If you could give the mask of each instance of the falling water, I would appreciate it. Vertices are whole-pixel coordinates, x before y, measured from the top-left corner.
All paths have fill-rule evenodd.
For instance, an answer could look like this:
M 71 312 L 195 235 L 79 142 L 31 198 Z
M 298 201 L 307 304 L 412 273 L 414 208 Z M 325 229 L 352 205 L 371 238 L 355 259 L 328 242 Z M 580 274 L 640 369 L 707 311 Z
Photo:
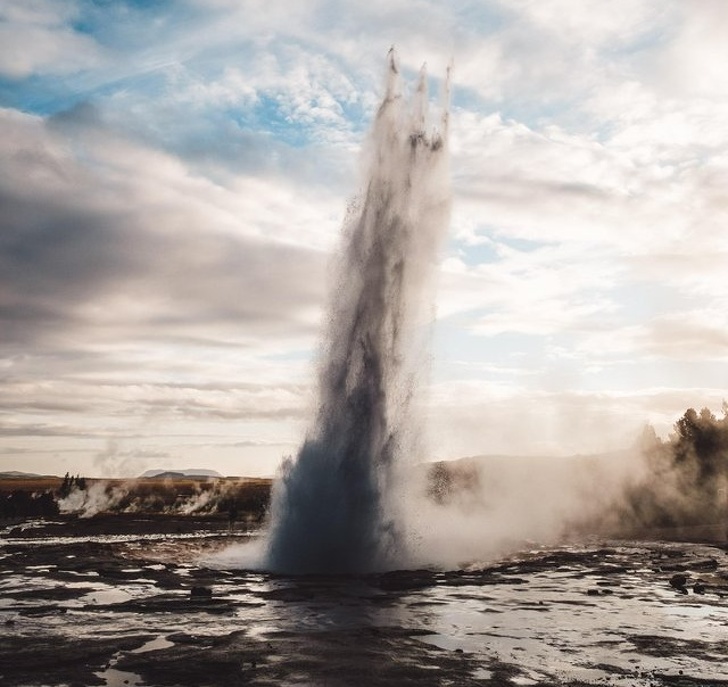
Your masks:
M 375 118 L 367 152 L 369 167 L 366 188 L 360 201 L 353 203 L 344 226 L 344 247 L 340 258 L 338 280 L 332 294 L 318 380 L 318 403 L 314 421 L 295 460 L 287 460 L 275 485 L 267 547 L 267 568 L 286 573 L 359 572 L 397 567 L 406 559 L 408 550 L 407 524 L 398 494 L 404 465 L 412 461 L 416 439 L 412 402 L 422 364 L 421 345 L 431 303 L 429 286 L 439 244 L 449 221 L 449 196 L 447 138 L 448 121 L 447 96 L 439 128 L 428 129 L 427 75 L 424 65 L 410 104 L 402 97 L 396 55 L 389 51 L 386 92 Z

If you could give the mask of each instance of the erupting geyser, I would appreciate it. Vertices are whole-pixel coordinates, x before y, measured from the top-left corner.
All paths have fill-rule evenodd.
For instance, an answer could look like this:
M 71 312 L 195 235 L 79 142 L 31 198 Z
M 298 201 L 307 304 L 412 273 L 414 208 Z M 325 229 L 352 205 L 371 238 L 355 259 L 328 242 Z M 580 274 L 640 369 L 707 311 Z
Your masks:
M 448 122 L 447 97 L 439 127 L 429 130 L 426 72 L 424 66 L 410 104 L 401 95 L 396 55 L 390 50 L 385 98 L 377 111 L 368 148 L 368 177 L 361 199 L 353 205 L 344 226 L 344 246 L 329 308 L 329 321 L 323 344 L 318 383 L 318 402 L 314 421 L 295 460 L 287 461 L 274 488 L 266 566 L 270 570 L 289 573 L 363 572 L 401 566 L 408 558 L 407 524 L 398 494 L 402 464 L 412 461 L 414 442 L 412 403 L 422 359 L 419 343 L 430 312 L 428 283 L 433 275 L 439 245 L 448 223 L 450 205 L 447 144 Z

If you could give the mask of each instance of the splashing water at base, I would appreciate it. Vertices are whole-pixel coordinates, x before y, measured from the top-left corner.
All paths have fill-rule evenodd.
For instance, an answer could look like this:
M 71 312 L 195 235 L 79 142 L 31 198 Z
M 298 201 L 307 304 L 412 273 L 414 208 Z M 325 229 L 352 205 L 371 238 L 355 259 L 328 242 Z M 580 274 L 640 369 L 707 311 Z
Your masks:
M 398 474 L 417 450 L 412 404 L 422 360 L 421 331 L 426 330 L 430 289 L 437 251 L 449 219 L 449 196 L 447 138 L 448 113 L 445 105 L 439 129 L 428 130 L 427 74 L 423 66 L 410 107 L 401 96 L 399 71 L 393 49 L 389 55 L 386 95 L 375 117 L 368 153 L 369 169 L 366 189 L 360 201 L 352 205 L 344 227 L 344 250 L 340 260 L 338 282 L 333 291 L 319 374 L 318 404 L 315 420 L 295 460 L 286 461 L 274 488 L 270 528 L 267 541 L 266 568 L 286 573 L 361 572 L 395 567 L 407 557 L 407 524 L 397 498 Z

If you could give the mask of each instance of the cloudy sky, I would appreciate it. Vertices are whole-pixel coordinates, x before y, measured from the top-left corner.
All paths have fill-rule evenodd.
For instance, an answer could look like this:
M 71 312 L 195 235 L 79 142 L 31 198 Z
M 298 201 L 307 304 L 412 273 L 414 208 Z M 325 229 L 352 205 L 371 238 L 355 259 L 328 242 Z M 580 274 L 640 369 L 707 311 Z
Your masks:
M 296 451 L 312 403 L 313 367 L 330 262 L 347 204 L 361 183 L 358 155 L 381 91 L 387 50 L 395 43 L 408 81 L 427 60 L 434 99 L 450 58 L 455 62 L 451 139 L 453 217 L 441 264 L 430 383 L 425 400 L 431 457 L 451 458 L 482 453 L 551 455 L 594 452 L 628 445 L 647 421 L 664 436 L 687 406 L 721 408 L 728 377 L 728 8 L 724 0 L 461 0 L 369 0 L 360 3 L 329 0 L 0 0 L 0 470 L 130 476 L 149 468 L 206 467 L 228 474 L 271 474 L 282 456 Z

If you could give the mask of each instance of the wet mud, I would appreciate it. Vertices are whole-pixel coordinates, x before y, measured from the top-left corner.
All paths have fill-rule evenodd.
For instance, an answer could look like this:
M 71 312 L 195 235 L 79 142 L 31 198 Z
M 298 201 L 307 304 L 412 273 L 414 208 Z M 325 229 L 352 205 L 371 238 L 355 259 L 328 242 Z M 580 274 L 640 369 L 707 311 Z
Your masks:
M 468 565 L 457 571 L 400 571 L 368 576 L 278 576 L 260 572 L 219 570 L 205 564 L 206 556 L 230 544 L 247 541 L 248 532 L 228 532 L 222 521 L 163 520 L 102 518 L 91 524 L 66 520 L 6 527 L 0 539 L 0 683 L 5 687 L 45 685 L 169 686 L 266 685 L 547 685 L 576 687 L 585 685 L 662 686 L 728 685 L 728 556 L 724 547 L 709 544 L 652 542 L 596 542 L 552 548 L 534 548 L 497 562 Z

